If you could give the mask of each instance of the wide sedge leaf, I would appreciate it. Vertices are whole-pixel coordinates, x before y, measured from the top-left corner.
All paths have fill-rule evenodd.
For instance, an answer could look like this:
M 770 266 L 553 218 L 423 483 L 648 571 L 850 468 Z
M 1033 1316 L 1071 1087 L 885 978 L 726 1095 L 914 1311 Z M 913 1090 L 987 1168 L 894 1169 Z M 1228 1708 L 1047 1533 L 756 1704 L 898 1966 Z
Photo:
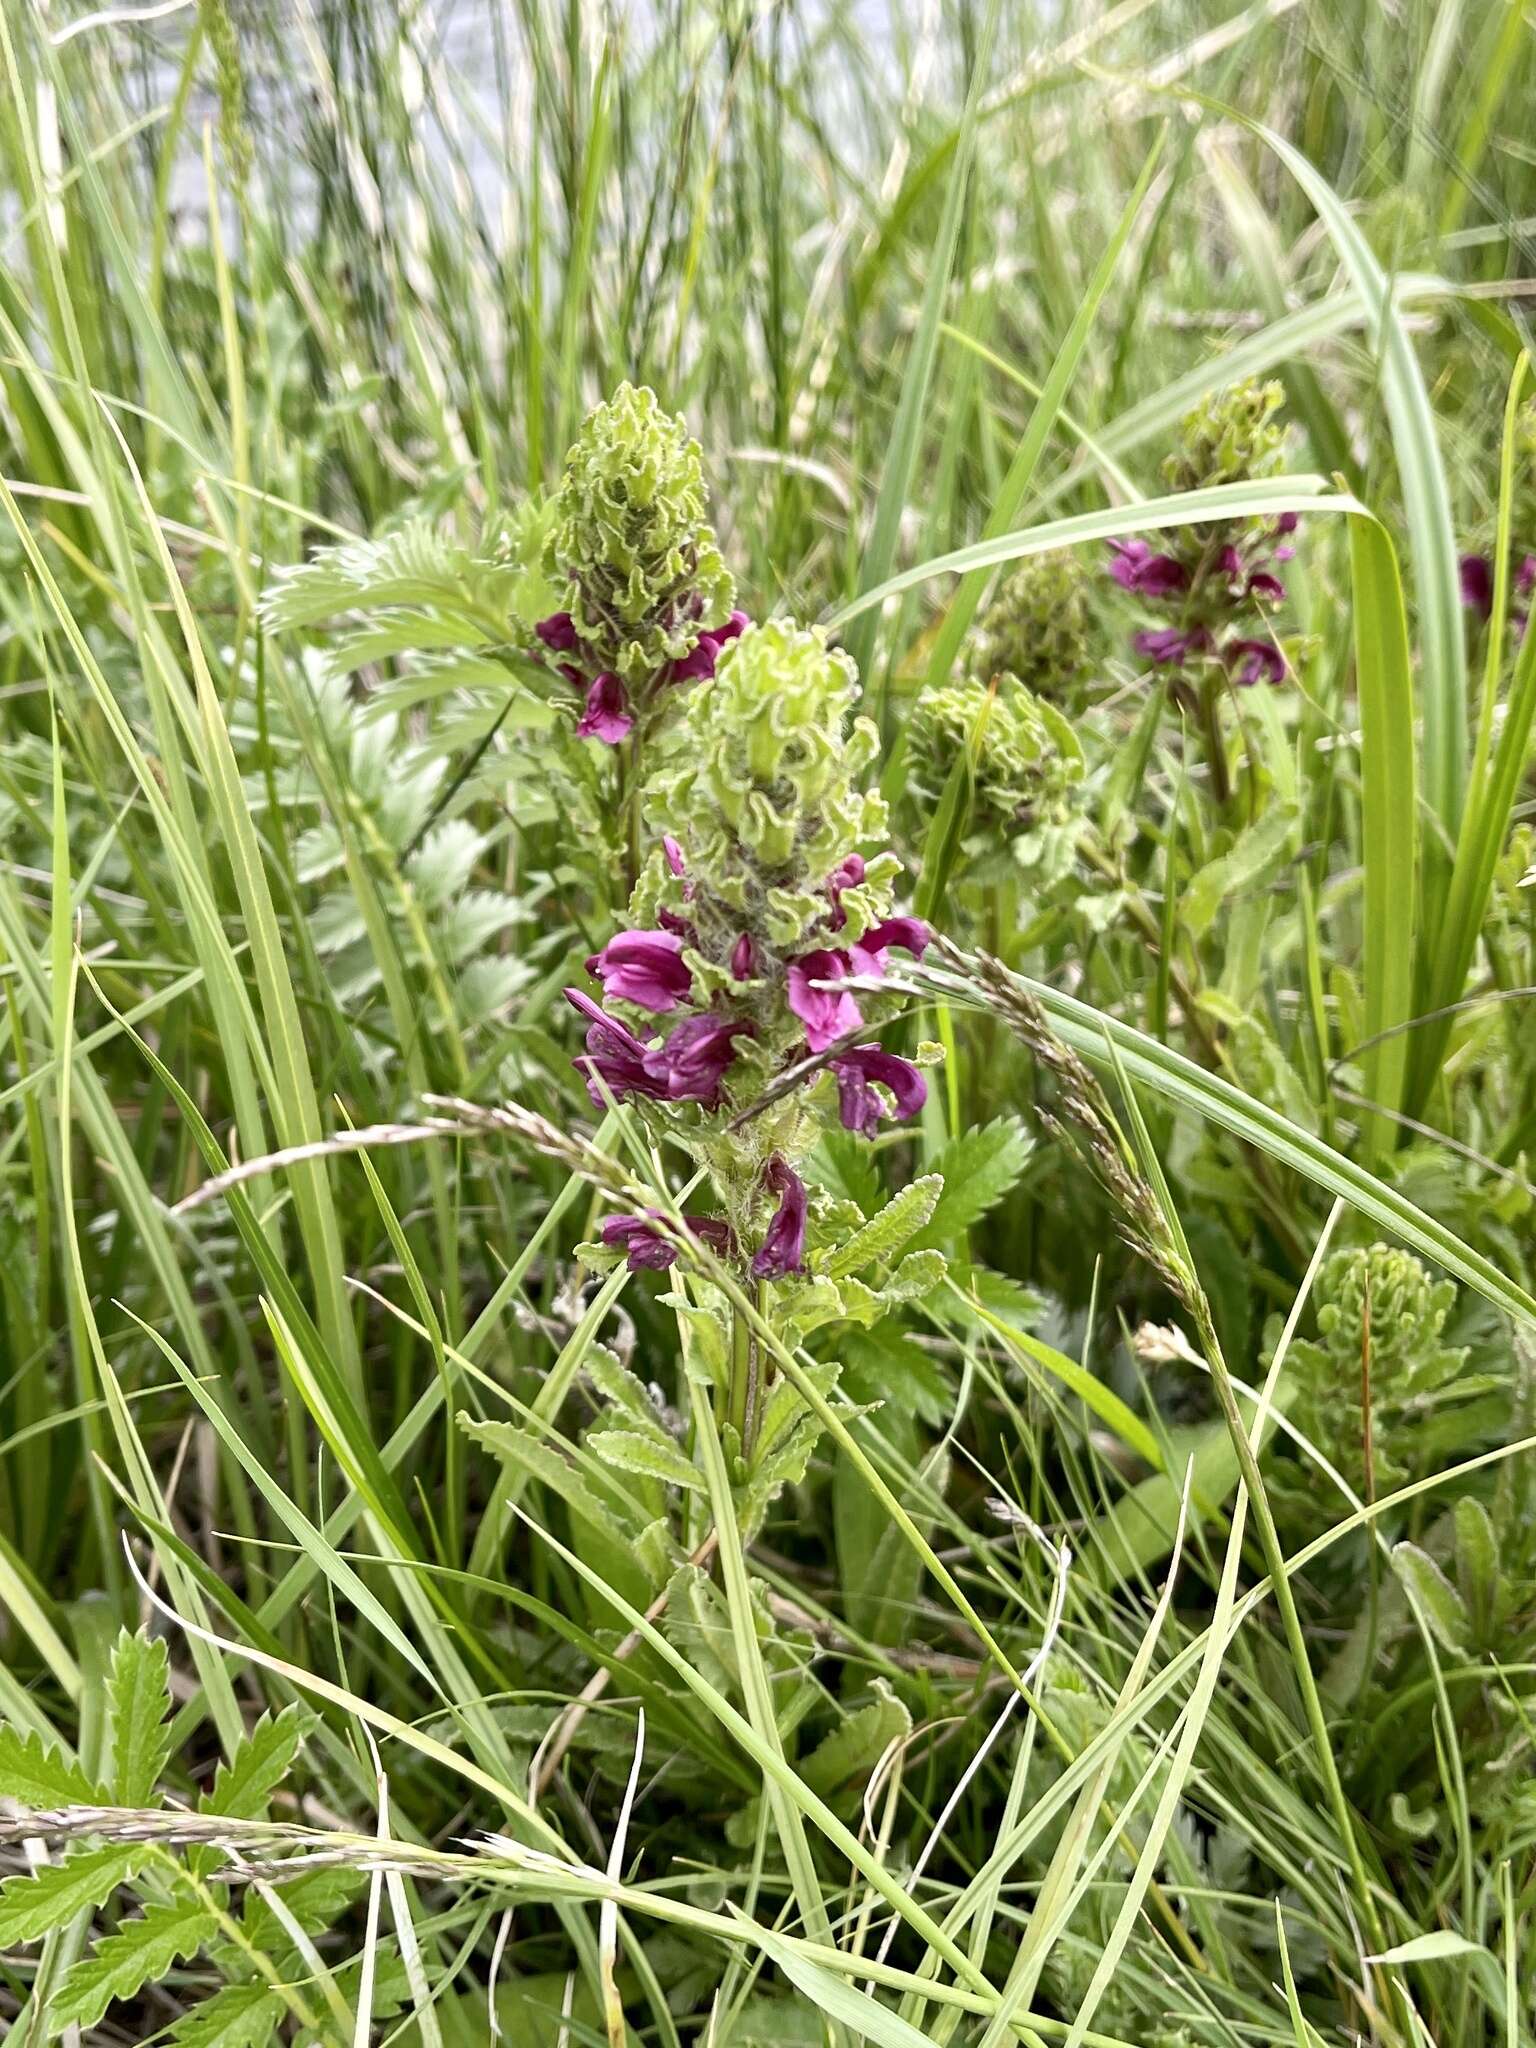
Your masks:
M 1418 847 L 1414 685 L 1407 622 L 1394 550 L 1384 529 L 1373 519 L 1350 520 L 1356 676 L 1361 734 L 1362 833 L 1364 912 L 1365 1093 L 1374 1106 L 1366 1115 L 1363 1132 L 1369 1157 L 1390 1149 L 1398 1128 L 1393 1116 L 1401 1107 L 1408 1051 L 1405 1027 L 1413 1013 L 1414 950 L 1418 917 Z
M 1065 547 L 1118 538 L 1128 531 L 1156 530 L 1228 520 L 1266 517 L 1288 511 L 1364 513 L 1367 509 L 1349 494 L 1330 491 L 1326 478 L 1302 473 L 1220 486 L 1143 501 L 1131 509 L 1107 507 L 982 540 L 911 567 L 839 607 L 822 621 L 829 632 L 836 632 L 887 599 L 943 574 L 961 575 Z

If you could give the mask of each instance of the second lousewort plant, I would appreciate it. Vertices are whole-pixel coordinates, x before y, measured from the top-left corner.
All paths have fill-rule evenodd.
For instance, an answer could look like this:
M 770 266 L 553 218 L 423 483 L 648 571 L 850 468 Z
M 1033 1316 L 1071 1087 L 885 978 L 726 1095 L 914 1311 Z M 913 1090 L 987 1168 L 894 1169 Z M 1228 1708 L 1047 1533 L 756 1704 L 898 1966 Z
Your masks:
M 631 1103 L 655 1133 L 678 1144 L 706 1171 L 716 1206 L 688 1219 L 692 1233 L 728 1260 L 786 1334 L 850 1313 L 862 1319 L 871 1290 L 830 1270 L 845 1218 L 805 1174 L 806 1159 L 829 1125 L 871 1137 L 885 1124 L 914 1117 L 927 1097 L 919 1066 L 881 1047 L 873 1030 L 894 1005 L 878 986 L 899 960 L 921 958 L 930 937 L 924 924 L 893 909 L 897 857 L 881 845 L 888 819 L 882 798 L 858 786 L 879 748 L 873 724 L 852 714 L 859 687 L 852 663 L 814 632 L 776 621 L 749 627 L 721 652 L 713 680 L 684 699 L 669 724 L 641 799 L 641 817 L 651 850 L 629 906 L 629 924 L 586 962 L 596 989 L 567 992 L 588 1026 L 580 1064 L 594 1104 Z M 739 1318 L 733 1336 L 726 1418 L 749 1449 L 758 1423 L 761 1375 Z M 677 1244 L 656 1222 L 622 1216 L 604 1226 L 602 1250 L 637 1267 L 673 1264 Z M 820 1055 L 796 1086 L 784 1079 Z

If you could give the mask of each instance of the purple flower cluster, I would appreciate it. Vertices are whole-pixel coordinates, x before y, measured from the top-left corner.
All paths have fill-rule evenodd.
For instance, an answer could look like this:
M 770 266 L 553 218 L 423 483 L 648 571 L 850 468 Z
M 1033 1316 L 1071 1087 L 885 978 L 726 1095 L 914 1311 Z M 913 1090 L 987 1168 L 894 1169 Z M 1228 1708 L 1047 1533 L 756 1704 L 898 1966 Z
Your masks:
M 771 958 L 753 934 L 742 931 L 730 949 L 731 981 L 751 986 L 760 1015 L 764 981 L 779 975 L 787 1011 L 804 1027 L 803 1040 L 786 1050 L 784 1066 L 829 1051 L 842 1124 L 850 1131 L 872 1138 L 884 1118 L 909 1119 L 926 1103 L 926 1081 L 914 1064 L 871 1043 L 831 1050 L 865 1027 L 863 1014 L 846 982 L 853 977 L 880 980 L 893 947 L 920 959 L 932 936 L 919 918 L 892 916 L 839 947 L 820 947 L 787 959 Z M 759 1035 L 752 1015 L 733 1013 L 729 997 L 690 1010 L 666 1030 L 644 1038 L 578 988 L 568 988 L 566 998 L 587 1022 L 585 1049 L 576 1061 L 595 1107 L 635 1098 L 660 1103 L 693 1103 L 710 1112 L 720 1110 L 740 1041 Z M 602 984 L 605 999 L 663 1018 L 699 1000 L 685 950 L 698 936 L 684 919 L 672 918 L 675 929 L 623 931 L 587 960 L 588 971 Z M 807 1203 L 805 1186 L 787 1162 L 776 1154 L 763 1170 L 761 1186 L 778 1204 L 750 1268 L 759 1279 L 802 1271 Z M 675 1248 L 640 1219 L 615 1218 L 604 1229 L 604 1242 L 625 1248 L 630 1267 L 667 1267 Z M 841 892 L 862 882 L 866 864 L 854 854 L 827 880 L 827 925 L 834 935 L 848 926 Z M 729 1233 L 723 1222 L 712 1224 L 713 1236 L 691 1217 L 688 1223 L 718 1249 L 728 1247 Z M 669 839 L 662 850 L 674 875 L 684 874 L 682 850 Z
M 621 677 L 609 669 L 590 676 L 569 658 L 555 663 L 562 677 L 583 695 L 583 710 L 576 727 L 577 736 L 615 745 L 627 737 L 634 727 L 637 709 Z M 735 609 L 720 627 L 701 632 L 686 655 L 659 668 L 644 695 L 646 702 L 670 686 L 713 677 L 721 648 L 740 634 L 748 622 L 746 613 Z M 578 651 L 581 644 L 570 613 L 558 612 L 536 624 L 536 636 L 553 655 L 567 657 Z
M 1159 551 L 1142 538 L 1112 541 L 1109 573 L 1116 584 L 1154 609 L 1177 613 L 1177 622 L 1138 630 L 1131 639 L 1136 652 L 1154 665 L 1179 669 L 1205 658 L 1221 660 L 1237 684 L 1278 683 L 1286 677 L 1285 657 L 1272 634 L 1245 633 L 1240 629 L 1250 621 L 1263 622 L 1269 608 L 1285 599 L 1285 585 L 1275 570 L 1295 553 L 1288 539 L 1297 526 L 1297 514 L 1288 511 L 1241 540 L 1210 538 L 1193 555 Z

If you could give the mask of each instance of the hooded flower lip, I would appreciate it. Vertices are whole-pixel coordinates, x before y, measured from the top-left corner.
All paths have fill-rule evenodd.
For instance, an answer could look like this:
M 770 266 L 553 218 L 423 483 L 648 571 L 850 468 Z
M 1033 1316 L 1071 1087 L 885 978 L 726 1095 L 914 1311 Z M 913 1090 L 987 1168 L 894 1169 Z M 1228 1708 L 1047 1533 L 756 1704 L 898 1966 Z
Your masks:
M 607 1247 L 625 1250 L 628 1270 L 667 1270 L 675 1264 L 679 1255 L 678 1247 L 661 1233 L 650 1219 L 664 1220 L 660 1211 L 650 1210 L 645 1218 L 634 1216 L 615 1216 L 605 1219 L 601 1227 L 601 1240 Z M 730 1253 L 733 1241 L 729 1225 L 721 1218 L 685 1214 L 682 1220 L 690 1232 L 713 1250 L 723 1255 Z
M 720 650 L 730 641 L 739 636 L 749 622 L 747 614 L 739 609 L 731 612 L 724 625 L 704 630 L 687 654 L 666 666 L 661 672 L 659 680 L 663 686 L 710 678 L 714 675 Z
M 683 877 L 686 865 L 682 849 L 678 841 L 671 834 L 664 834 L 662 840 L 663 852 L 670 871 L 675 877 Z
M 618 1101 L 633 1093 L 657 1100 L 664 1099 L 665 1089 L 646 1069 L 647 1050 L 641 1040 L 623 1024 L 612 1018 L 579 989 L 567 988 L 564 992 L 572 1007 L 588 1020 L 585 1054 L 573 1062 L 583 1075 L 593 1107 L 607 1108 L 609 1096 Z
M 852 962 L 862 974 L 879 976 L 885 972 L 887 950 L 894 945 L 920 961 L 932 938 L 931 928 L 922 920 L 911 916 L 894 916 L 869 929 L 860 940 L 851 944 L 849 950 Z
M 768 1225 L 763 1242 L 752 1260 L 752 1274 L 759 1279 L 782 1277 L 803 1272 L 807 1208 L 807 1191 L 804 1183 L 781 1156 L 775 1154 L 764 1169 L 763 1186 L 778 1198 L 778 1206 Z
M 583 714 L 575 728 L 579 738 L 596 738 L 609 745 L 618 744 L 633 729 L 634 719 L 628 709 L 628 698 L 619 675 L 605 671 L 594 679 L 588 689 Z
M 1492 564 L 1486 556 L 1475 554 L 1461 556 L 1459 564 L 1461 598 L 1464 606 L 1475 611 L 1485 620 L 1491 616 L 1493 600 L 1493 577 Z
M 815 982 L 836 982 L 846 978 L 852 965 L 846 953 L 819 949 L 788 963 L 787 998 L 790 1010 L 806 1024 L 806 1041 L 811 1052 L 819 1053 L 862 1024 L 862 1015 L 852 996 L 844 990 L 814 987 Z
M 1211 637 L 1205 628 L 1197 626 L 1186 630 L 1171 627 L 1141 630 L 1133 636 L 1133 649 L 1159 667 L 1181 663 L 1192 654 L 1206 651 L 1211 643 Z
M 677 931 L 640 931 L 620 933 L 586 961 L 588 971 L 603 981 L 607 998 L 629 1002 L 658 1015 L 671 1010 L 691 992 L 691 974 L 682 959 L 683 938 Z
M 570 612 L 558 612 L 536 623 L 534 630 L 540 641 L 552 651 L 562 653 L 571 652 L 577 647 L 578 638 Z
M 695 1101 L 710 1109 L 718 1106 L 724 1077 L 736 1057 L 735 1039 L 754 1035 L 750 1022 L 723 1018 L 706 1013 L 686 1018 L 669 1033 L 663 1044 L 645 1055 L 645 1071 L 656 1085 L 658 1094 L 672 1101 Z
M 841 930 L 847 921 L 847 912 L 842 908 L 841 897 L 844 889 L 862 884 L 866 875 L 866 863 L 859 853 L 851 853 L 829 875 L 826 886 L 833 907 L 829 921 L 833 929 Z
M 1287 672 L 1285 658 L 1279 647 L 1272 640 L 1242 639 L 1233 643 L 1225 650 L 1229 660 L 1237 660 L 1236 681 L 1242 685 L 1252 685 L 1262 681 L 1278 683 L 1283 681 Z
M 752 935 L 744 931 L 736 941 L 733 947 L 730 960 L 730 971 L 733 981 L 744 982 L 750 980 L 755 973 L 757 964 L 757 951 Z
M 892 1113 L 897 1120 L 906 1120 L 921 1110 L 927 1099 L 927 1082 L 919 1070 L 909 1062 L 876 1046 L 863 1046 L 837 1056 L 829 1063 L 838 1085 L 840 1119 L 847 1130 L 872 1138 L 884 1116 Z M 889 1090 L 895 1109 L 888 1110 L 873 1083 Z
M 1166 553 L 1155 553 L 1147 542 L 1140 540 L 1110 542 L 1115 557 L 1110 566 L 1110 575 L 1123 589 L 1143 596 L 1157 598 L 1179 594 L 1188 587 L 1188 571 L 1176 558 Z

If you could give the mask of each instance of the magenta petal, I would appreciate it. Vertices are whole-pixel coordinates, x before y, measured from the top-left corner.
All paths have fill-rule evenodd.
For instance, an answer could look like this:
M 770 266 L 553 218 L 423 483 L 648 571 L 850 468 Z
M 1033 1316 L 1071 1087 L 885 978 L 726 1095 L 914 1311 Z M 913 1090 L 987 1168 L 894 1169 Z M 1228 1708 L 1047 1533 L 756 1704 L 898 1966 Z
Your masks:
M 1225 651 L 1229 661 L 1236 657 L 1242 657 L 1235 676 L 1239 684 L 1250 685 L 1263 681 L 1278 683 L 1285 679 L 1286 663 L 1282 652 L 1274 642 L 1254 639 L 1237 640 Z
M 1491 614 L 1493 601 L 1493 566 L 1486 556 L 1469 554 L 1459 559 L 1461 599 L 1466 607 L 1476 611 L 1486 620 Z
M 848 974 L 851 964 L 846 954 L 820 949 L 789 963 L 786 995 L 791 1011 L 805 1023 L 808 1048 L 814 1053 L 824 1051 L 846 1033 L 858 1029 L 863 1020 L 854 998 L 845 991 L 812 987 L 814 982 L 842 980 Z
M 743 932 L 736 941 L 731 954 L 730 969 L 732 978 L 740 983 L 752 978 L 756 969 L 756 947 L 751 934 Z
M 838 1085 L 840 1117 L 845 1128 L 865 1136 L 873 1136 L 883 1116 L 893 1113 L 897 1120 L 906 1120 L 922 1109 L 927 1099 L 927 1082 L 919 1070 L 909 1062 L 878 1047 L 858 1047 L 829 1062 Z M 894 1102 L 894 1111 L 888 1111 L 874 1084 L 888 1090 Z
M 685 862 L 682 850 L 677 840 L 670 835 L 663 835 L 662 844 L 665 857 L 669 868 L 673 875 L 680 877 L 685 873 Z
M 1286 595 L 1284 583 L 1273 574 L 1265 571 L 1257 571 L 1248 578 L 1247 591 L 1249 595 L 1258 596 L 1274 602 L 1282 601 Z
M 803 1271 L 807 1207 L 807 1191 L 804 1184 L 783 1159 L 776 1154 L 768 1163 L 763 1174 L 763 1185 L 779 1198 L 778 1206 L 767 1228 L 763 1242 L 752 1261 L 752 1274 L 758 1278 L 778 1277 Z
M 604 672 L 595 678 L 588 691 L 583 714 L 576 727 L 577 737 L 598 739 L 607 744 L 617 744 L 632 730 L 634 721 L 628 709 L 628 701 L 621 678 L 611 672 Z
M 536 623 L 534 630 L 537 636 L 545 646 L 556 652 L 570 652 L 578 646 L 578 638 L 571 615 L 567 612 L 560 612 Z
M 736 1056 L 735 1039 L 754 1034 L 750 1022 L 720 1018 L 707 1013 L 686 1018 L 670 1032 L 663 1045 L 646 1055 L 646 1071 L 667 1099 L 677 1101 L 693 1100 L 711 1109 L 718 1105 L 723 1080 Z
M 624 1247 L 629 1270 L 666 1270 L 676 1263 L 678 1250 L 655 1226 L 653 1219 L 660 1217 L 660 1212 L 651 1210 L 646 1217 L 618 1216 L 605 1219 L 600 1233 L 603 1244 L 613 1248 Z M 728 1254 L 732 1247 L 732 1233 L 725 1219 L 685 1214 L 681 1220 L 690 1232 L 717 1253 Z
M 621 932 L 587 962 L 588 970 L 603 981 L 607 997 L 630 1002 L 655 1014 L 670 1011 L 691 991 L 691 974 L 681 957 L 684 940 L 677 932 Z

